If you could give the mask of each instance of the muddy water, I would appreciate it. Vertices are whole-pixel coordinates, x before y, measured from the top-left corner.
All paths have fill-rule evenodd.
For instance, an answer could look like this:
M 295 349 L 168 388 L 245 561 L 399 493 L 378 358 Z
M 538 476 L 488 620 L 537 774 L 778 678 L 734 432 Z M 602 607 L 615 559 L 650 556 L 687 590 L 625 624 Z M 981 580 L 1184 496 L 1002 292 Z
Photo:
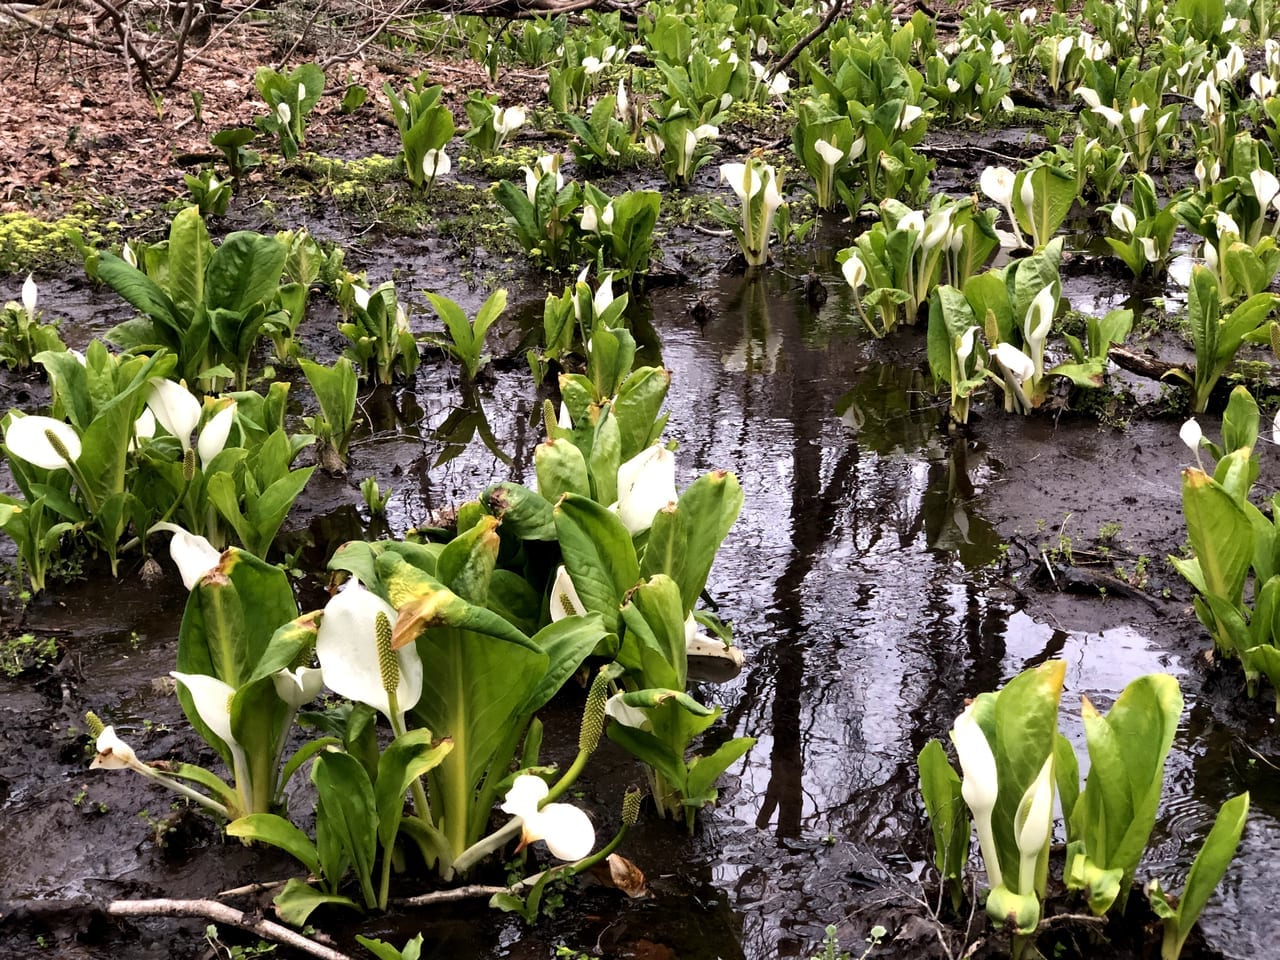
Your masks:
M 809 955 L 827 923 L 839 923 L 847 949 L 873 925 L 918 912 L 928 832 L 915 791 L 914 757 L 929 738 L 943 736 L 964 700 L 1054 656 L 1069 663 L 1064 713 L 1071 716 L 1080 693 L 1105 706 L 1131 678 L 1155 669 L 1182 679 L 1189 706 L 1169 765 L 1166 810 L 1147 869 L 1177 886 L 1220 801 L 1244 788 L 1253 790 L 1254 807 L 1242 853 L 1203 921 L 1211 943 L 1230 958 L 1263 957 L 1280 932 L 1280 920 L 1260 908 L 1280 876 L 1272 864 L 1280 827 L 1270 706 L 1239 699 L 1231 671 L 1218 678 L 1196 656 L 1205 643 L 1188 612 L 1188 594 L 1161 563 L 1184 539 L 1176 480 L 1185 455 L 1170 421 L 1135 421 L 1124 431 L 1067 415 L 1023 419 L 980 408 L 967 435 L 952 436 L 928 379 L 920 333 L 908 330 L 877 344 L 859 330 L 844 285 L 825 263 L 831 299 L 811 309 L 798 282 L 777 270 L 758 282 L 723 276 L 701 287 L 696 322 L 688 290 L 655 292 L 636 312 L 662 334 L 663 361 L 672 371 L 671 420 L 683 485 L 708 468 L 732 468 L 746 489 L 746 506 L 708 585 L 746 654 L 748 667 L 736 681 L 696 692 L 726 711 L 712 738 L 751 734 L 760 742 L 722 783 L 721 801 L 691 840 L 672 825 L 645 818 L 624 850 L 648 875 L 656 897 L 633 905 L 596 890 L 566 917 L 526 933 L 514 920 L 471 906 L 370 922 L 365 931 L 400 939 L 423 928 L 434 956 L 543 957 L 559 942 L 611 956 L 763 958 Z M 73 585 L 29 609 L 23 629 L 60 632 L 73 660 L 42 684 L 0 683 L 0 857 L 3 897 L 202 895 L 250 880 L 286 877 L 295 869 L 281 858 L 196 834 L 193 849 L 160 850 L 149 839 L 169 802 L 118 774 L 91 774 L 68 729 L 87 706 L 118 722 L 144 757 L 195 751 L 171 697 L 153 682 L 170 664 L 183 590 L 172 577 L 161 590 L 137 591 L 133 583 Z M 315 566 L 344 538 L 400 532 L 497 479 L 528 477 L 540 403 L 518 361 L 501 364 L 494 379 L 465 392 L 429 364 L 409 391 L 381 391 L 362 399 L 363 430 L 353 448 L 351 483 L 317 478 L 289 527 L 288 545 Z M 1083 549 L 1114 524 L 1106 568 L 1148 557 L 1154 600 L 1060 594 L 1031 581 L 1042 552 Z M 628 759 L 605 747 L 583 780 L 584 800 L 600 822 L 613 822 L 621 789 L 642 779 Z M 370 523 L 353 483 L 371 473 L 396 490 L 386 524 Z M 159 925 L 134 955 L 159 957 L 198 946 L 201 924 L 186 924 L 176 941 Z M 574 737 L 572 705 L 549 719 L 549 740 Z M 1078 722 L 1066 721 L 1067 732 L 1082 744 Z

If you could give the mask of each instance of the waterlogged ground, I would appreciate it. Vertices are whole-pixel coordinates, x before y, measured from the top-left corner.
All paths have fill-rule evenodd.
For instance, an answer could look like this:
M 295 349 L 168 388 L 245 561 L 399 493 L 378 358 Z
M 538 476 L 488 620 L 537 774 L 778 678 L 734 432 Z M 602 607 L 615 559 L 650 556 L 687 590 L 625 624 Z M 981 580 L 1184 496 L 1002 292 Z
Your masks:
M 881 923 L 891 940 L 873 956 L 959 956 L 984 934 L 941 930 L 933 920 L 927 829 L 915 786 L 914 757 L 930 737 L 943 737 L 966 699 L 1052 657 L 1068 661 L 1064 724 L 1084 756 L 1077 697 L 1105 706 L 1136 675 L 1162 669 L 1180 678 L 1188 705 L 1172 755 L 1156 839 L 1141 872 L 1177 888 L 1221 801 L 1247 788 L 1253 800 L 1243 847 L 1187 955 L 1243 960 L 1266 956 L 1280 936 L 1280 917 L 1270 910 L 1280 833 L 1279 747 L 1270 700 L 1244 700 L 1237 671 L 1206 662 L 1207 641 L 1190 611 L 1190 593 L 1163 559 L 1183 546 L 1178 473 L 1189 457 L 1158 386 L 1119 374 L 1104 398 L 1070 398 L 1027 420 L 981 405 L 967 433 L 953 434 L 927 374 L 922 330 L 905 330 L 878 343 L 862 331 L 830 253 L 849 242 L 851 227 L 828 222 L 816 242 L 754 281 L 719 272 L 730 246 L 677 226 L 663 242 L 661 274 L 686 281 L 655 289 L 634 304 L 632 322 L 672 372 L 670 436 L 679 441 L 680 485 L 709 469 L 734 469 L 746 490 L 746 507 L 719 558 L 709 588 L 747 657 L 740 678 L 695 692 L 726 711 L 710 739 L 756 735 L 757 747 L 723 779 L 720 805 L 705 814 L 694 837 L 646 812 L 622 849 L 648 876 L 651 898 L 633 902 L 588 880 L 555 915 L 532 929 L 475 901 L 353 922 L 339 914 L 317 914 L 317 924 L 356 956 L 356 931 L 401 942 L 421 930 L 430 957 L 547 958 L 561 945 L 600 956 L 692 960 L 811 956 L 826 924 L 837 923 L 846 950 Z M 214 759 L 187 730 L 167 682 L 185 593 L 173 570 L 145 585 L 131 559 L 116 583 L 92 571 L 24 608 L 10 595 L 0 609 L 6 633 L 55 637 L 61 661 L 0 682 L 0 902 L 21 915 L 0 928 L 0 957 L 31 957 L 43 942 L 62 958 L 211 956 L 202 921 L 105 921 L 83 905 L 119 897 L 197 897 L 298 872 L 285 856 L 221 841 L 214 826 L 124 773 L 91 772 L 82 713 L 96 709 L 147 758 Z M 303 607 L 324 602 L 318 570 L 341 541 L 400 533 L 500 479 L 529 479 L 542 399 L 523 364 L 550 280 L 426 227 L 423 236 L 381 236 L 324 201 L 277 205 L 274 220 L 252 206 L 235 206 L 228 228 L 285 228 L 307 221 L 317 236 L 358 244 L 348 262 L 377 282 L 393 274 L 414 303 L 430 288 L 475 308 L 488 292 L 476 278 L 517 275 L 489 377 L 464 392 L 449 365 L 430 355 L 411 386 L 364 395 L 349 479 L 316 476 L 286 526 L 285 551 L 297 554 Z M 1098 224 L 1076 223 L 1063 288 L 1073 307 L 1097 314 L 1130 305 L 1150 319 L 1178 306 L 1178 287 L 1140 288 L 1090 247 Z M 112 293 L 90 289 L 69 270 L 64 279 L 42 278 L 42 306 L 71 319 L 63 333 L 77 347 L 128 315 Z M 1025 129 L 987 135 L 980 150 L 937 147 L 935 189 L 970 193 L 982 165 L 1040 150 Z M 597 824 L 614 824 L 623 789 L 644 782 L 641 770 L 606 741 L 578 785 Z M 1140 955 L 1160 937 L 1137 913 L 1107 932 L 1124 936 L 1123 950 L 1067 925 L 1063 943 L 1076 956 Z M 571 690 L 552 705 L 546 743 L 574 744 L 581 694 Z M 395 490 L 386 522 L 368 518 L 355 485 L 370 473 Z M 307 349 L 329 360 L 342 346 L 323 307 L 308 322 Z M 3 405 L 33 409 L 48 393 L 38 381 L 0 378 Z M 1157 331 L 1147 343 L 1170 362 L 1187 356 L 1178 339 Z M 813 269 L 830 294 L 814 308 L 802 280 Z M 0 301 L 15 295 L 20 277 L 0 281 Z M 360 151 L 392 150 L 384 132 Z M 1280 465 L 1263 449 L 1263 483 Z M 291 797 L 296 811 L 310 809 L 303 786 Z M 31 913 L 71 899 L 79 908 Z M 226 943 L 252 943 L 223 929 Z
M 837 922 L 847 947 L 879 922 L 901 941 L 882 955 L 941 956 L 923 882 L 926 830 L 915 789 L 914 756 L 930 737 L 943 736 L 965 699 L 1051 657 L 1068 661 L 1067 716 L 1081 693 L 1102 705 L 1143 671 L 1167 670 L 1181 678 L 1188 705 L 1172 757 L 1158 837 L 1142 872 L 1177 884 L 1222 799 L 1249 788 L 1254 803 L 1242 852 L 1202 924 L 1210 947 L 1230 959 L 1262 956 L 1280 933 L 1280 920 L 1261 908 L 1278 879 L 1271 852 L 1280 838 L 1270 703 L 1242 700 L 1235 673 L 1207 667 L 1187 591 L 1162 559 L 1183 540 L 1177 473 L 1186 458 L 1173 419 L 1135 416 L 1123 427 L 1068 413 L 1023 420 L 983 407 L 966 436 L 951 436 L 924 372 L 921 334 L 908 330 L 879 344 L 860 333 L 830 263 L 820 264 L 832 296 L 815 311 L 797 280 L 778 269 L 756 282 L 707 271 L 697 287 L 656 291 L 638 305 L 636 320 L 657 330 L 672 378 L 670 434 L 678 441 L 682 485 L 707 468 L 733 468 L 746 488 L 746 507 L 714 571 L 710 589 L 747 656 L 747 670 L 731 683 L 698 691 L 726 709 L 712 738 L 751 733 L 760 743 L 723 781 L 721 802 L 690 839 L 681 828 L 645 816 L 623 849 L 648 875 L 652 898 L 634 903 L 592 884 L 570 906 L 531 930 L 478 904 L 441 907 L 370 921 L 358 929 L 395 939 L 423 930 L 434 957 L 545 957 L 560 943 L 606 956 L 682 958 L 809 956 L 827 923 Z M 97 578 L 60 587 L 24 610 L 11 601 L 4 612 L 9 628 L 56 636 L 66 656 L 57 667 L 0 684 L 0 883 L 7 901 L 205 896 L 249 882 L 283 879 L 296 870 L 283 856 L 223 842 L 201 818 L 171 810 L 169 798 L 120 773 L 90 772 L 81 714 L 90 707 L 117 724 L 145 757 L 212 758 L 186 731 L 165 682 L 185 592 L 174 575 L 144 587 L 132 562 L 118 584 Z M 365 399 L 367 427 L 354 447 L 350 481 L 317 477 L 289 527 L 288 544 L 312 570 L 344 538 L 400 531 L 497 479 L 529 476 L 540 398 L 515 358 L 465 396 L 433 359 L 410 388 Z M 67 957 L 137 956 L 197 956 L 205 946 L 201 921 L 157 921 L 118 926 L 73 912 L 0 932 L 0 956 L 27 956 L 41 935 Z M 586 803 L 600 823 L 615 822 L 620 792 L 643 776 L 607 743 L 582 782 Z M 395 489 L 388 527 L 367 523 L 353 482 L 371 473 Z M 101 328 L 110 299 L 68 286 L 61 308 Z M 566 695 L 548 725 L 571 742 L 578 702 Z M 320 914 L 321 924 L 354 951 L 345 917 Z M 511 324 L 502 340 L 517 359 L 524 330 Z M 9 382 L 10 395 L 40 396 L 39 385 Z M 306 578 L 303 600 L 319 605 L 317 583 Z M 1089 296 L 1090 283 L 1076 278 L 1067 295 Z

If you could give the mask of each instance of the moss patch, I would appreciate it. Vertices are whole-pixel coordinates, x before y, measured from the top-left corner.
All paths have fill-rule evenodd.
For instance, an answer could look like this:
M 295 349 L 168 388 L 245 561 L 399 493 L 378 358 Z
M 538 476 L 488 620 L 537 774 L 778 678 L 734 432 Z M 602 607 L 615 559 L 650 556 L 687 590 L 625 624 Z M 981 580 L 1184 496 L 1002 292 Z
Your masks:
M 0 274 L 23 273 L 53 266 L 80 262 L 80 256 L 68 235 L 68 231 L 77 231 L 90 246 L 101 247 L 119 237 L 120 227 L 114 223 L 102 224 L 87 208 L 48 222 L 25 212 L 0 214 Z
M 60 656 L 60 651 L 54 638 L 37 638 L 34 634 L 27 633 L 19 636 L 0 640 L 0 675 L 13 678 L 30 671 L 48 669 L 56 663 Z

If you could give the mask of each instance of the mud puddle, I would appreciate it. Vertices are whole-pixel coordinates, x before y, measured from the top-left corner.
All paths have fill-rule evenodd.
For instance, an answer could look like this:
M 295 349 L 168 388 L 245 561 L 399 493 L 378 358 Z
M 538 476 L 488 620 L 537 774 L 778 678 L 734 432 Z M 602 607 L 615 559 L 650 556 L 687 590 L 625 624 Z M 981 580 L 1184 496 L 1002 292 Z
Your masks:
M 402 941 L 422 929 L 429 955 L 465 958 L 548 957 L 562 944 L 607 956 L 694 959 L 810 956 L 828 923 L 838 923 L 846 950 L 881 922 L 903 956 L 929 956 L 928 832 L 915 788 L 914 757 L 930 737 L 943 737 L 965 699 L 1051 657 L 1068 661 L 1067 718 L 1080 693 L 1105 706 L 1131 678 L 1158 669 L 1179 676 L 1189 705 L 1172 754 L 1158 836 L 1140 874 L 1179 883 L 1221 800 L 1249 788 L 1255 799 L 1242 851 L 1203 920 L 1209 956 L 1262 957 L 1280 929 L 1261 902 L 1280 877 L 1271 854 L 1280 838 L 1280 798 L 1272 768 L 1278 752 L 1269 703 L 1243 700 L 1232 672 L 1216 673 L 1199 655 L 1209 643 L 1190 613 L 1190 593 L 1163 562 L 1184 540 L 1177 475 L 1187 459 L 1174 419 L 1139 411 L 1122 430 L 1067 411 L 1024 419 L 980 406 L 968 432 L 952 433 L 928 376 L 921 330 L 904 330 L 878 343 L 861 332 L 844 284 L 830 259 L 813 257 L 753 281 L 704 270 L 700 286 L 653 291 L 633 312 L 661 335 L 663 362 L 672 370 L 671 421 L 682 487 L 708 468 L 734 469 L 746 490 L 746 506 L 708 585 L 746 654 L 748 667 L 736 681 L 696 693 L 726 710 L 712 737 L 754 734 L 760 743 L 723 781 L 720 802 L 690 841 L 681 828 L 644 816 L 623 850 L 649 877 L 653 898 L 632 904 L 590 883 L 559 915 L 532 928 L 473 903 L 361 921 L 320 913 L 316 919 L 352 952 L 355 931 Z M 286 858 L 222 842 L 208 824 L 170 809 L 169 799 L 122 774 L 90 772 L 82 712 L 92 708 L 116 723 L 145 758 L 213 759 L 188 731 L 165 684 L 185 595 L 175 576 L 144 590 L 129 562 L 120 583 L 99 579 L 58 587 L 24 611 L 10 601 L 5 625 L 57 638 L 65 657 L 53 671 L 0 682 L 0 899 L 36 902 L 71 898 L 196 897 L 297 872 Z M 521 344 L 541 313 L 537 301 L 514 307 L 502 335 L 504 360 L 474 389 L 464 391 L 430 358 L 410 387 L 365 393 L 348 478 L 316 478 L 286 525 L 285 549 L 314 571 L 341 540 L 400 533 L 499 479 L 529 477 L 541 399 L 523 368 Z M 30 956 L 41 936 L 71 957 L 173 957 L 209 955 L 202 922 L 93 923 L 72 918 L 0 932 L 0 956 Z M 626 757 L 605 748 L 580 782 L 588 809 L 608 818 L 622 788 L 644 778 Z M 47 294 L 81 304 L 89 325 L 68 329 L 73 341 L 121 319 L 108 297 L 71 283 Z M 385 522 L 367 517 L 356 484 L 370 474 L 395 490 Z M 826 278 L 827 303 L 811 308 L 799 278 L 811 266 Z M 567 701 L 547 721 L 571 736 L 577 705 Z M 322 602 L 317 578 L 301 582 L 304 607 Z M 1079 276 L 1074 298 L 1110 296 Z M 332 356 L 340 345 L 324 336 L 307 347 Z M 39 396 L 38 385 L 10 384 L 11 395 Z M 1064 722 L 1083 753 L 1082 731 Z

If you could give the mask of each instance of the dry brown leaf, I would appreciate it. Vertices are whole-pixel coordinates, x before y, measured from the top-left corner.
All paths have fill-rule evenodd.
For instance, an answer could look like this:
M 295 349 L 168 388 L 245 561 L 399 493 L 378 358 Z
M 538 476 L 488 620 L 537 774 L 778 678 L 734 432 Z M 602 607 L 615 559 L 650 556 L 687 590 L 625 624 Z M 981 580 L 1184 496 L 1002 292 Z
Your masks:
M 614 853 L 609 855 L 606 861 L 609 869 L 609 877 L 608 884 L 622 891 L 630 898 L 644 898 L 648 896 L 646 881 L 644 874 L 635 864 L 618 854 Z

